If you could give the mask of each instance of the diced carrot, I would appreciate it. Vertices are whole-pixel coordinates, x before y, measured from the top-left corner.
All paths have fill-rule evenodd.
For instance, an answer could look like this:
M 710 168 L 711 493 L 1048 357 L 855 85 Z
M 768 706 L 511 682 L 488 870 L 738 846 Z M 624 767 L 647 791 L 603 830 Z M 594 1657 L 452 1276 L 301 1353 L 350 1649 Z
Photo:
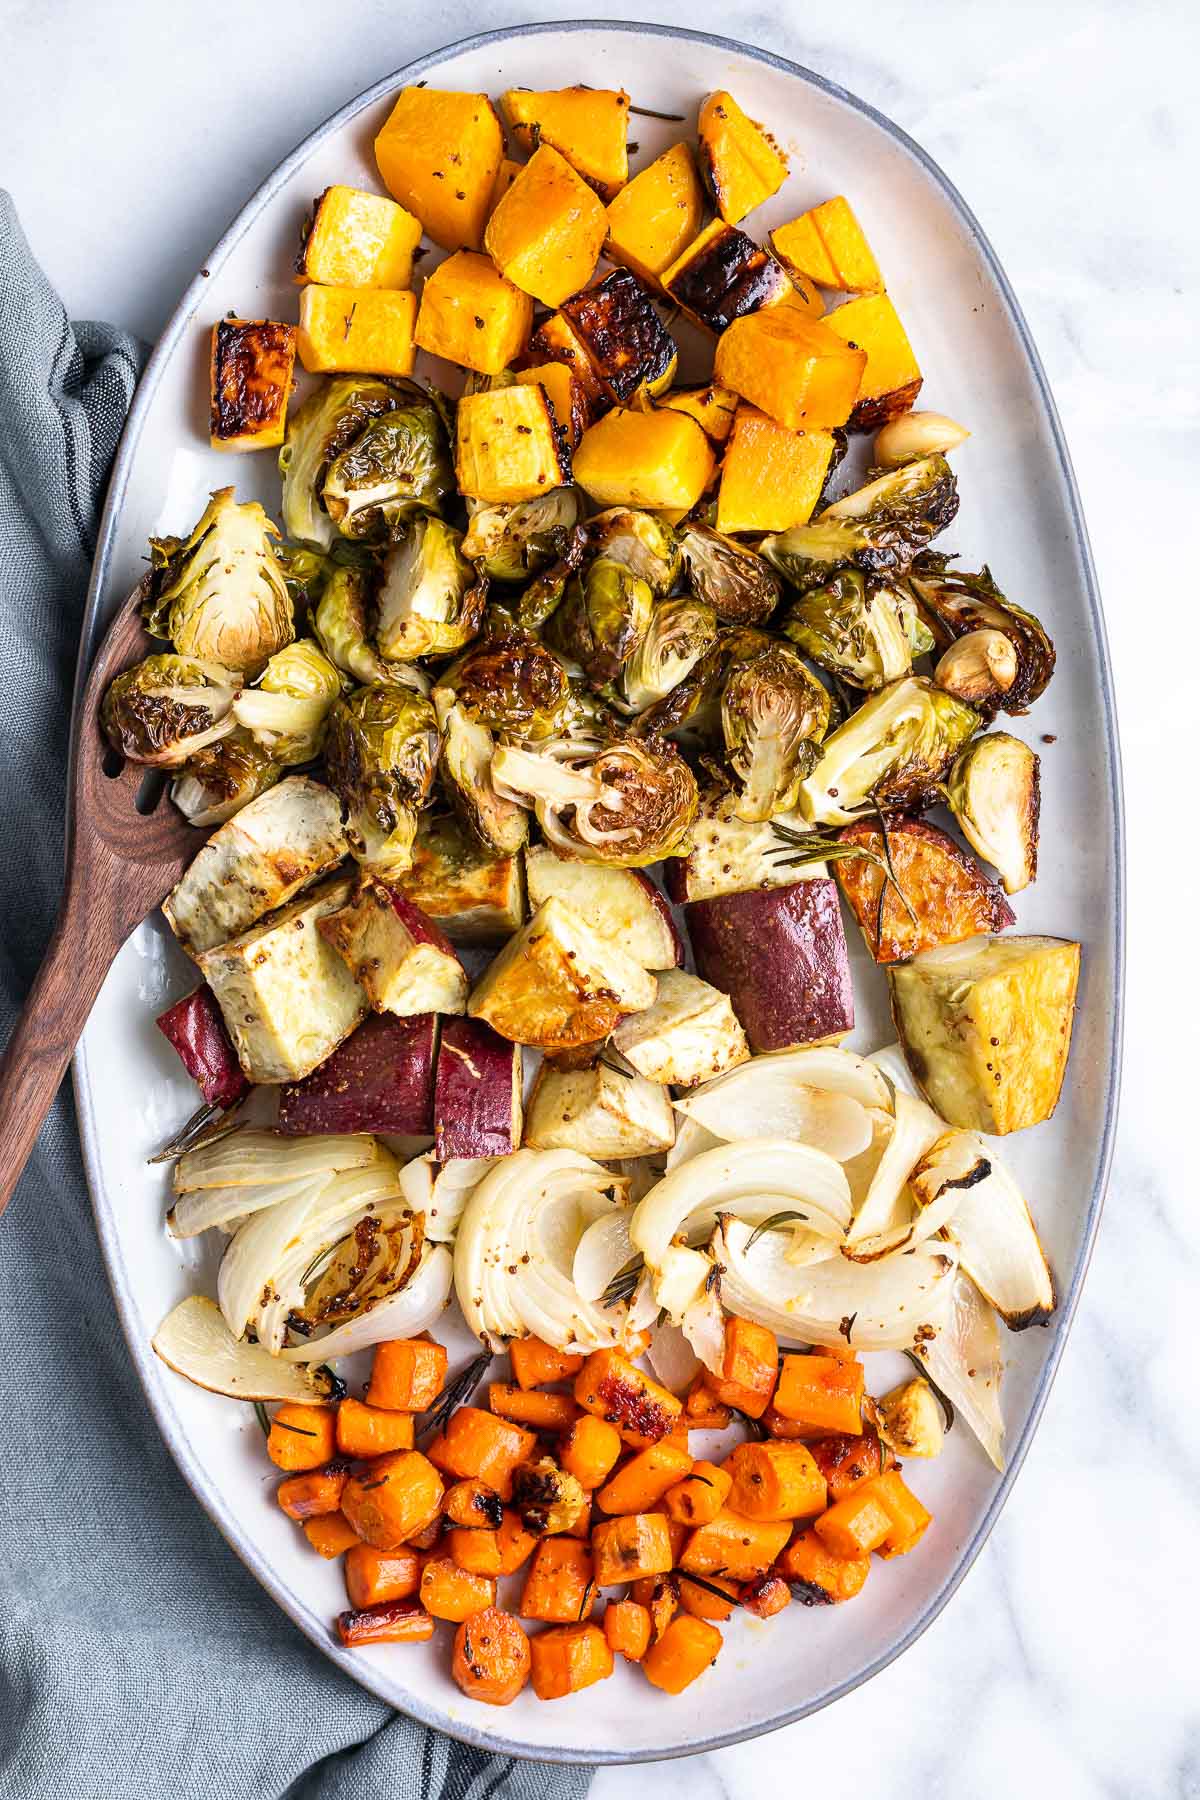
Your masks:
M 667 1572 L 654 1576 L 640 1578 L 633 1583 L 630 1592 L 632 1600 L 646 1609 L 651 1619 L 651 1642 L 657 1642 L 679 1609 L 679 1578 L 674 1572 Z
M 715 1661 L 724 1640 L 716 1625 L 690 1615 L 682 1614 L 674 1619 L 661 1637 L 648 1651 L 642 1665 L 645 1674 L 654 1686 L 671 1695 L 680 1693 Z
M 593 1554 L 589 1546 L 573 1538 L 556 1536 L 540 1540 L 526 1577 L 518 1610 L 520 1617 L 554 1623 L 578 1623 L 590 1613 L 594 1601 Z
M 424 1642 L 434 1635 L 435 1622 L 415 1600 L 397 1600 L 359 1611 L 345 1610 L 337 1616 L 336 1625 L 341 1642 L 347 1647 L 379 1642 Z
M 597 1584 L 604 1586 L 668 1572 L 672 1568 L 673 1558 L 665 1514 L 651 1512 L 624 1515 L 599 1523 L 593 1528 L 592 1540 Z
M 678 1564 L 683 1571 L 704 1575 L 724 1574 L 735 1580 L 753 1580 L 770 1568 L 789 1539 L 791 1528 L 788 1522 L 753 1521 L 723 1508 L 714 1520 L 692 1531 Z
M 876 1481 L 861 1483 L 816 1520 L 814 1528 L 823 1544 L 837 1556 L 854 1557 L 868 1553 L 885 1542 L 893 1528 L 891 1516 L 875 1490 Z
M 432 1553 L 424 1560 L 421 1573 L 419 1596 L 424 1608 L 433 1618 L 458 1623 L 474 1614 L 494 1605 L 496 1597 L 496 1580 L 463 1570 L 449 1556 Z
M 553 1433 L 567 1430 L 579 1413 L 579 1408 L 570 1395 L 549 1392 L 527 1391 L 518 1386 L 498 1382 L 489 1384 L 488 1403 L 491 1413 L 539 1432 Z
M 416 1593 L 420 1582 L 420 1560 L 417 1552 L 408 1547 L 382 1552 L 360 1541 L 347 1552 L 343 1570 L 348 1598 L 353 1609 L 362 1610 L 392 1601 L 410 1598 Z
M 884 1460 L 881 1442 L 873 1432 L 865 1431 L 859 1436 L 847 1435 L 829 1436 L 808 1440 L 807 1448 L 825 1477 L 831 1503 L 840 1500 L 862 1481 L 874 1478 L 882 1472 Z
M 267 1442 L 267 1453 L 271 1461 L 281 1470 L 297 1472 L 315 1469 L 329 1462 L 335 1456 L 335 1415 L 330 1407 L 300 1403 L 283 1403 L 272 1419 Z
M 732 1317 L 725 1322 L 725 1345 L 721 1376 L 706 1375 L 706 1382 L 718 1400 L 752 1418 L 760 1418 L 772 1399 L 778 1372 L 778 1349 L 774 1334 L 765 1327 L 744 1319 Z
M 779 1558 L 779 1572 L 792 1586 L 802 1604 L 809 1606 L 836 1603 L 852 1598 L 860 1592 L 870 1571 L 870 1553 L 847 1556 L 835 1555 L 813 1528 L 809 1528 L 795 1537 Z
M 576 1375 L 584 1363 L 583 1355 L 561 1352 L 534 1335 L 526 1338 L 515 1340 L 509 1345 L 509 1354 L 514 1380 L 521 1389 L 526 1390 L 568 1380 Z
M 620 1467 L 595 1496 L 597 1507 L 609 1514 L 645 1513 L 652 1512 L 664 1495 L 692 1470 L 692 1460 L 686 1449 L 680 1449 L 669 1436 L 636 1454 Z
M 891 1470 L 877 1477 L 871 1486 L 891 1519 L 891 1529 L 886 1539 L 877 1548 L 879 1554 L 886 1558 L 907 1553 L 914 1548 L 931 1522 L 932 1515 L 906 1485 L 898 1470 Z
M 442 1532 L 442 1522 L 440 1513 L 435 1513 L 424 1526 L 410 1534 L 406 1541 L 407 1546 L 419 1551 L 429 1550 L 437 1544 Z
M 594 1623 L 561 1626 L 539 1634 L 531 1642 L 531 1684 L 538 1699 L 547 1700 L 563 1697 L 588 1687 L 612 1674 L 614 1666 L 613 1652 L 603 1631 Z
M 722 1508 L 728 1498 L 733 1479 L 728 1470 L 702 1459 L 694 1464 L 689 1475 L 667 1491 L 663 1498 L 663 1504 L 669 1518 L 691 1527 L 710 1522 Z
M 731 1412 L 729 1406 L 719 1400 L 708 1383 L 707 1372 L 703 1369 L 698 1371 L 687 1391 L 684 1402 L 684 1414 L 694 1429 L 725 1430 L 731 1423 Z
M 773 1571 L 744 1586 L 741 1592 L 741 1604 L 744 1609 L 760 1619 L 772 1618 L 790 1603 L 791 1593 L 787 1582 Z
M 773 1405 L 769 1405 L 761 1417 L 760 1423 L 772 1438 L 783 1440 L 807 1440 L 812 1435 L 802 1426 L 793 1421 L 784 1418 Z
M 443 1501 L 443 1512 L 452 1524 L 464 1527 L 484 1526 L 494 1530 L 499 1528 L 503 1515 L 503 1504 L 498 1494 L 485 1483 L 476 1479 L 467 1479 L 455 1483 L 446 1490 Z
M 302 1528 L 311 1547 L 322 1557 L 331 1560 L 343 1554 L 361 1542 L 341 1511 L 331 1514 L 317 1515 L 306 1520 Z
M 448 1355 L 444 1346 L 425 1339 L 389 1340 L 377 1346 L 366 1398 L 369 1404 L 383 1408 L 414 1413 L 426 1410 L 442 1392 L 448 1365 Z
M 609 1602 L 604 1615 L 603 1627 L 607 1641 L 614 1654 L 620 1653 L 628 1662 L 641 1662 L 650 1644 L 652 1624 L 649 1609 L 633 1600 Z
M 345 1490 L 349 1479 L 349 1471 L 346 1464 L 333 1462 L 323 1468 L 293 1475 L 281 1482 L 276 1491 L 277 1502 L 289 1517 L 302 1522 L 311 1517 L 336 1513 L 341 1509 Z
M 697 1580 L 682 1573 L 677 1577 L 680 1607 L 691 1616 L 723 1623 L 730 1617 L 738 1601 L 740 1589 L 738 1584 L 726 1577 L 715 1575 L 703 1578 L 705 1586 Z M 719 1589 L 721 1594 L 712 1592 L 714 1588 Z
M 864 1371 L 861 1362 L 824 1354 L 789 1354 L 784 1355 L 773 1400 L 776 1412 L 815 1433 L 857 1435 L 862 1431 L 861 1409 L 864 1391 Z
M 536 1434 L 479 1408 L 462 1405 L 451 1415 L 440 1442 L 428 1446 L 429 1457 L 438 1467 L 460 1479 L 478 1479 L 489 1485 L 506 1501 L 511 1497 L 513 1469 L 533 1453 L 536 1446 Z
M 637 1368 L 627 1357 L 614 1350 L 600 1350 L 588 1357 L 576 1379 L 574 1387 L 575 1398 L 587 1411 L 616 1425 L 623 1440 L 637 1448 L 644 1448 L 667 1435 L 682 1412 L 682 1404 L 678 1398 Z
M 399 1451 L 376 1459 L 347 1480 L 341 1500 L 342 1510 L 362 1539 L 380 1549 L 393 1549 L 409 1540 L 439 1516 L 443 1493 L 443 1481 L 434 1466 L 418 1451 Z
M 497 1529 L 466 1527 L 454 1527 L 447 1532 L 443 1541 L 446 1553 L 462 1571 L 475 1576 L 494 1578 L 503 1573 L 503 1559 Z
M 414 1442 L 413 1416 L 388 1409 L 375 1407 L 349 1397 L 339 1403 L 336 1426 L 337 1448 L 343 1456 L 359 1459 L 367 1459 L 398 1450 L 412 1449 Z
M 742 1443 L 732 1453 L 724 1466 L 733 1478 L 729 1498 L 729 1509 L 747 1518 L 761 1520 L 788 1520 L 814 1517 L 827 1506 L 826 1482 L 805 1444 L 789 1442 L 762 1441 Z
M 575 1418 L 562 1441 L 559 1457 L 562 1467 L 579 1481 L 582 1487 L 589 1492 L 601 1486 L 618 1460 L 623 1445 L 616 1426 L 585 1411 Z
M 538 1543 L 537 1535 L 529 1531 L 516 1513 L 506 1509 L 496 1535 L 501 1561 L 500 1574 L 510 1575 L 523 1565 Z
M 502 1706 L 512 1703 L 529 1679 L 531 1663 L 529 1639 L 519 1622 L 510 1614 L 493 1607 L 461 1622 L 455 1635 L 452 1662 L 452 1678 L 467 1697 L 493 1705 Z
M 681 1521 L 667 1517 L 667 1530 L 673 1568 L 678 1566 L 679 1560 L 692 1528 Z

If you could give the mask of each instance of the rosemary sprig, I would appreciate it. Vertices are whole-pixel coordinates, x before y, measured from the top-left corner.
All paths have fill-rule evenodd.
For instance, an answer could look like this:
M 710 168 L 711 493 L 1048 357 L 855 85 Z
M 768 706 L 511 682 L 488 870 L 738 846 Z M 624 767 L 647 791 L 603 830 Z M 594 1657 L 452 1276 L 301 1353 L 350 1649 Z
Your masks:
M 243 1128 L 240 1105 L 227 1110 L 218 1106 L 205 1104 L 193 1113 L 176 1134 L 155 1154 L 147 1159 L 148 1164 L 154 1165 L 177 1160 L 187 1151 L 208 1143 L 213 1143 Z
M 301 1276 L 300 1281 L 300 1286 L 306 1288 L 318 1269 L 329 1262 L 342 1245 L 348 1242 L 353 1234 L 348 1233 L 331 1245 L 317 1253 Z
M 945 1421 L 946 1432 L 949 1432 L 954 1426 L 956 1414 L 953 1404 L 944 1392 L 932 1378 L 920 1357 L 913 1350 L 907 1350 L 903 1353 L 927 1382 L 940 1403 Z
M 753 1229 L 744 1246 L 744 1252 L 748 1252 L 758 1239 L 768 1232 L 775 1231 L 790 1223 L 799 1222 L 807 1222 L 809 1216 L 796 1210 L 784 1210 L 769 1216 Z
M 271 1422 L 263 1401 L 254 1401 L 254 1409 L 255 1415 L 264 1436 L 269 1436 L 271 1428 Z
M 317 1436 L 317 1432 L 296 1426 L 280 1419 L 276 1419 L 275 1424 L 281 1429 L 293 1432 L 294 1434 L 307 1436 L 313 1438 Z
M 732 1595 L 706 1579 L 690 1572 L 680 1571 L 680 1580 L 685 1581 L 699 1587 L 716 1598 L 732 1606 L 738 1606 L 742 1603 L 736 1594 Z
M 615 1275 L 600 1295 L 600 1304 L 605 1308 L 631 1299 L 644 1273 L 644 1259 L 639 1253 Z
M 432 1407 L 423 1414 L 416 1435 L 422 1437 L 441 1431 L 452 1412 L 461 1404 L 465 1404 L 479 1384 L 494 1358 L 494 1351 L 485 1347 L 459 1372 Z

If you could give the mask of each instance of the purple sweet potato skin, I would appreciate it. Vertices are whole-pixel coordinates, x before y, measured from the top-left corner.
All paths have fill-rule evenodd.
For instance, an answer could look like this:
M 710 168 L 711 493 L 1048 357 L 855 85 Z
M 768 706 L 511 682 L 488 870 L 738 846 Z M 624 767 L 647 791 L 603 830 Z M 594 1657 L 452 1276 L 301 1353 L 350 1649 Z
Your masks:
M 687 904 L 685 914 L 699 976 L 728 994 L 754 1053 L 778 1051 L 841 1035 L 854 1028 L 854 1004 L 848 956 L 836 884 L 829 878 L 802 880 L 787 887 L 723 895 Z
M 682 967 L 685 959 L 685 948 L 666 899 L 651 879 L 642 871 L 631 871 L 646 892 L 648 898 L 665 925 L 673 947 L 674 963 L 666 966 Z
M 445 954 L 458 960 L 453 944 L 441 929 L 396 886 L 380 883 L 388 894 L 394 911 L 415 942 L 433 945 Z
M 250 1085 L 241 1068 L 217 1001 L 208 986 L 202 986 L 178 1002 L 157 1018 L 156 1024 L 174 1048 L 208 1104 L 227 1108 L 240 1100 Z
M 402 1017 L 386 1014 L 370 1014 L 321 1066 L 301 1082 L 284 1085 L 280 1091 L 278 1129 L 286 1135 L 329 1134 L 365 1132 L 428 1138 L 433 1132 L 433 1100 L 437 1015 L 429 1013 Z
M 520 1050 L 484 1022 L 466 1017 L 445 1018 L 437 1062 L 434 1104 L 435 1155 L 440 1160 L 506 1155 L 519 1147 L 522 1119 L 520 1095 L 521 1069 Z

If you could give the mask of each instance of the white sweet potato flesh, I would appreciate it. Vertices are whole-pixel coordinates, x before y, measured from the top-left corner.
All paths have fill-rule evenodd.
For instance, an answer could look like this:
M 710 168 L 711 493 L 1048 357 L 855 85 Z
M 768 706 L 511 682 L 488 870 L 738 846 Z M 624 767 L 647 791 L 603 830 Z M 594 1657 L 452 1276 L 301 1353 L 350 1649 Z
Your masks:
M 320 920 L 319 929 L 328 944 L 340 955 L 374 1010 L 407 1017 L 427 1013 L 460 1014 L 465 1011 L 469 984 L 466 972 L 445 935 L 400 891 L 372 878 L 364 878 L 346 906 Z
M 613 1033 L 612 1044 L 641 1075 L 652 1081 L 688 1087 L 704 1082 L 748 1060 L 751 1052 L 727 994 L 683 970 L 671 969 L 658 973 L 658 994 L 653 1006 L 622 1021 Z
M 435 1154 L 440 1163 L 459 1158 L 482 1158 L 509 1154 L 520 1146 L 522 1126 L 522 1060 L 520 1046 L 503 1038 L 482 1020 L 461 1018 L 444 1022 L 438 1055 L 434 1101 Z
M 399 880 L 403 890 L 428 918 L 436 922 L 453 944 L 464 946 L 502 944 L 521 927 L 525 917 L 525 891 L 521 856 L 492 856 L 476 847 L 453 818 L 440 818 L 421 823 L 413 848 L 411 868 Z
M 608 1035 L 621 1017 L 651 1005 L 657 992 L 656 979 L 622 950 L 601 937 L 564 901 L 552 897 L 541 904 L 534 916 L 492 962 L 470 997 L 468 1015 L 483 1019 L 510 1041 L 553 1050 L 594 1043 Z
M 801 879 L 824 877 L 828 872 L 825 862 L 814 862 L 798 867 L 788 866 L 789 845 L 781 833 L 773 828 L 776 823 L 786 831 L 804 833 L 811 829 L 807 821 L 792 813 L 780 815 L 776 821 L 751 823 L 726 815 L 728 803 L 720 796 L 705 796 L 692 832 L 693 848 L 687 857 L 669 859 L 666 868 L 667 893 L 678 903 L 703 900 L 725 894 L 787 886 Z
M 526 876 L 530 906 L 535 909 L 553 895 L 574 908 L 601 937 L 611 940 L 645 968 L 656 970 L 676 967 L 683 961 L 683 946 L 664 897 L 642 871 L 622 869 L 565 858 L 546 846 L 530 846 L 525 849 Z
M 1080 944 L 1050 937 L 980 936 L 929 951 L 888 971 L 894 1021 L 910 1068 L 930 1103 L 950 1125 L 1001 1135 L 1042 1122 L 1052 1115 L 1060 1094 L 1070 1047 L 1080 960 Z
M 675 1119 L 666 1088 L 639 1075 L 626 1075 L 597 1061 L 591 1068 L 567 1071 L 543 1062 L 530 1101 L 525 1130 L 525 1145 L 539 1149 L 567 1149 L 599 1159 L 635 1157 L 669 1149 L 675 1140 Z

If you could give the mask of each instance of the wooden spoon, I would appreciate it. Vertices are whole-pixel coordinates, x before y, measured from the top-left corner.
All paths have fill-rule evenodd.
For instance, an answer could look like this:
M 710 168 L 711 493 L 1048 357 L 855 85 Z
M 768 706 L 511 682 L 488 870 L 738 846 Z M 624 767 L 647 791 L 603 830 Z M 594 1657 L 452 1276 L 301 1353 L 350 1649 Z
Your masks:
M 73 726 L 64 889 L 58 919 L 44 959 L 0 1062 L 0 1212 L 4 1209 L 23 1170 L 109 968 L 131 932 L 165 897 L 209 834 L 191 826 L 169 802 L 161 773 L 119 759 L 102 736 L 98 717 L 104 693 L 114 676 L 146 654 L 150 647 L 140 618 L 148 576 L 119 610 L 99 647 Z

